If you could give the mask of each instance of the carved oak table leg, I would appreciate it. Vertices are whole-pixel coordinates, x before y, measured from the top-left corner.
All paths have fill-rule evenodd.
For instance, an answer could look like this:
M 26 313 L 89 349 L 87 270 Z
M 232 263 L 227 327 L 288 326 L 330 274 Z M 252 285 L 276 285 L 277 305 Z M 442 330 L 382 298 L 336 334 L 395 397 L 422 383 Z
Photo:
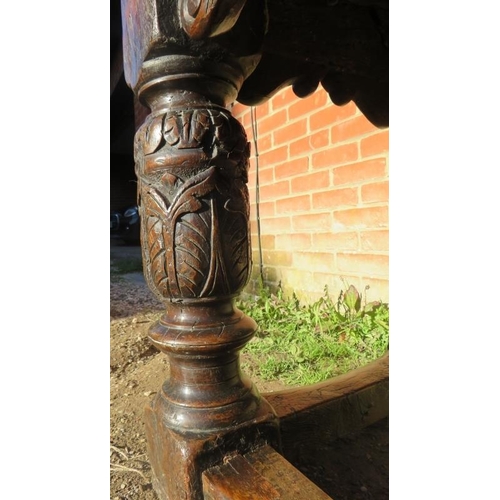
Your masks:
M 122 0 L 125 72 L 127 81 L 142 102 L 151 109 L 151 113 L 136 134 L 135 149 L 136 171 L 139 182 L 139 202 L 142 225 L 141 239 L 145 274 L 149 287 L 165 302 L 166 310 L 160 321 L 150 329 L 150 339 L 170 360 L 170 376 L 146 412 L 148 450 L 154 474 L 154 486 L 161 499 L 203 499 L 201 476 L 205 469 L 221 463 L 227 455 L 246 452 L 266 443 L 278 445 L 278 423 L 274 411 L 239 369 L 239 351 L 253 336 L 257 324 L 234 306 L 235 298 L 248 281 L 251 262 L 247 177 L 249 146 L 243 128 L 228 110 L 242 84 L 257 64 L 265 26 L 264 1 L 203 1 Z

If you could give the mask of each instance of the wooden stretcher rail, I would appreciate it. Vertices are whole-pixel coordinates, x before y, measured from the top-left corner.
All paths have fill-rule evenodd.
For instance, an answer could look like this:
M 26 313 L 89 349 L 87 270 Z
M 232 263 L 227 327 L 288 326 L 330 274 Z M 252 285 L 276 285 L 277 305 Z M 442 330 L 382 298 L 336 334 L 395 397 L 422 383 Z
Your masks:
M 338 377 L 314 385 L 265 394 L 264 396 L 274 409 L 279 419 L 283 455 L 294 464 L 306 455 L 315 456 L 318 443 L 331 443 L 337 439 L 360 431 L 364 428 L 381 420 L 389 415 L 389 353 L 379 359 L 365 366 Z
M 236 455 L 222 465 L 211 468 L 203 473 L 203 484 L 204 500 L 331 500 L 331 497 L 327 495 L 270 446 L 264 446 L 244 455 Z

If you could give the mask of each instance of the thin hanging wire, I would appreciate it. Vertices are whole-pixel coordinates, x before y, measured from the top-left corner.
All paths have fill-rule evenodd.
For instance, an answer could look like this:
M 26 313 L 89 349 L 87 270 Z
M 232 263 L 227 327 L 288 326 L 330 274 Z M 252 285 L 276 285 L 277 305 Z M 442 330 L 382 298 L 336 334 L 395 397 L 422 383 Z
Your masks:
M 261 284 L 264 285 L 263 261 L 262 250 L 261 235 L 260 212 L 260 194 L 259 171 L 259 163 L 258 140 L 258 135 L 256 114 L 256 110 L 254 106 L 251 106 L 250 110 L 254 147 L 255 152 L 256 170 L 256 209 L 257 227 L 257 231 L 259 255 L 259 268 Z

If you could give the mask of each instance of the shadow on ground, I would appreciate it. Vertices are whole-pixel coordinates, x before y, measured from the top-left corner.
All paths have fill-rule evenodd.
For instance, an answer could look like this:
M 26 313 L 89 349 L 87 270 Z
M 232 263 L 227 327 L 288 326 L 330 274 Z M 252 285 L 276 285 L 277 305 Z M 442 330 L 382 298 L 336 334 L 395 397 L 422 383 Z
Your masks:
M 355 434 L 338 439 L 331 443 L 320 444 L 313 455 L 305 452 L 294 464 L 297 468 L 335 500 L 389 500 L 389 419 L 385 418 Z

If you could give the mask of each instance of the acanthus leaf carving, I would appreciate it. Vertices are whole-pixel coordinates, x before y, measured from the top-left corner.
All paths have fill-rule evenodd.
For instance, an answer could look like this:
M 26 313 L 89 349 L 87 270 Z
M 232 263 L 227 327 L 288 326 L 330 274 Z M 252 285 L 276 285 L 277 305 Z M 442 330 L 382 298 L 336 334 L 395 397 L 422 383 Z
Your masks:
M 225 243 L 223 248 L 224 260 L 228 269 L 227 273 L 230 278 L 232 289 L 240 290 L 245 286 L 248 281 L 250 275 L 251 255 L 250 243 L 248 235 L 247 217 L 241 212 L 234 212 L 224 211 L 220 222 L 222 237 Z
M 145 154 L 150 154 L 155 152 L 160 147 L 162 140 L 163 116 L 160 115 L 153 118 L 150 124 L 146 129 L 145 133 L 143 149 Z
M 192 297 L 203 296 L 203 292 L 204 286 L 207 281 L 207 270 L 210 264 L 210 253 L 211 247 L 209 238 L 210 234 L 211 213 L 208 209 L 194 213 L 185 213 L 177 222 L 175 230 L 175 258 L 176 276 L 180 294 L 184 297 Z
M 143 253 L 145 262 L 144 271 L 145 277 L 149 287 L 157 296 L 161 300 L 170 295 L 170 290 L 168 287 L 168 280 L 165 279 L 166 257 L 165 241 L 162 235 L 163 225 L 161 216 L 162 202 L 158 203 L 154 196 L 148 193 L 147 186 L 142 185 L 142 202 L 141 206 L 142 218 L 142 222 L 141 226 Z
M 214 190 L 216 183 L 216 171 L 215 167 L 211 167 L 206 170 L 190 178 L 185 183 L 175 196 L 171 206 L 169 208 L 170 217 L 174 222 L 182 213 L 194 212 L 200 209 L 202 205 L 200 199 L 205 195 Z
M 246 284 L 249 272 L 248 207 L 248 192 L 244 183 L 239 178 L 230 189 L 222 189 L 221 185 L 227 182 L 222 180 L 221 168 L 211 167 L 192 177 L 182 184 L 170 203 L 158 188 L 145 184 L 142 195 L 147 228 L 146 241 L 151 264 L 149 281 L 162 297 L 182 297 L 189 298 L 209 296 L 216 294 L 226 295 L 236 293 Z M 179 179 L 173 175 L 166 177 L 172 182 L 177 183 Z

